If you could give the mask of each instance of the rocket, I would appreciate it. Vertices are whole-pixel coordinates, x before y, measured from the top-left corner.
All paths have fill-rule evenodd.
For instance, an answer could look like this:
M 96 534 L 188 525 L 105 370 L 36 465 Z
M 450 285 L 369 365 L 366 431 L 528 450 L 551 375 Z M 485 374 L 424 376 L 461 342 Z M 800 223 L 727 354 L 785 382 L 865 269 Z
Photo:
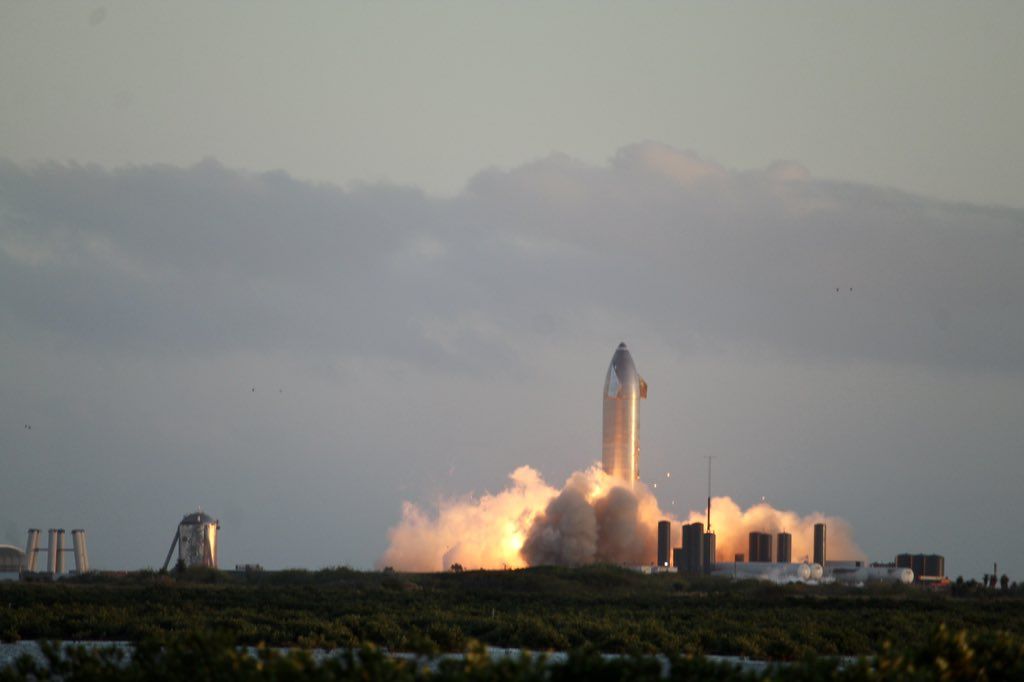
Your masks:
M 647 384 L 638 374 L 629 350 L 624 342 L 619 344 L 612 358 L 606 377 L 603 394 L 603 468 L 606 473 L 627 483 L 630 488 L 639 477 L 639 401 L 647 397 Z

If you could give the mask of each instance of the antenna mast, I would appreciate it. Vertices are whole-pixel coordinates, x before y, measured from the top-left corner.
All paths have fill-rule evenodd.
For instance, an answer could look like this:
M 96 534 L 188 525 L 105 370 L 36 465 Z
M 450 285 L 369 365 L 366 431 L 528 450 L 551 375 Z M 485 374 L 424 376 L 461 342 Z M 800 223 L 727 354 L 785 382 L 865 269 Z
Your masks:
M 708 464 L 708 485 L 707 508 L 707 532 L 711 533 L 712 526 L 711 521 L 711 461 L 715 456 L 707 456 Z

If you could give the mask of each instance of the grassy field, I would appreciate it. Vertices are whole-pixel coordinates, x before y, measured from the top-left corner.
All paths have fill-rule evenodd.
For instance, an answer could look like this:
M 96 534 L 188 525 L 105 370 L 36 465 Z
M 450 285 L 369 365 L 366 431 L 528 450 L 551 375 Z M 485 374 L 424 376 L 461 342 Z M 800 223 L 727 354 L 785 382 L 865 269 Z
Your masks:
M 606 565 L 574 569 L 551 568 L 435 574 L 361 572 L 343 569 L 238 575 L 194 569 L 181 574 L 136 573 L 118 577 L 91 576 L 55 582 L 0 583 L 0 639 L 142 640 L 174 633 L 222 632 L 239 644 L 315 647 L 349 647 L 370 643 L 393 650 L 422 652 L 463 651 L 473 640 L 496 646 L 564 650 L 588 646 L 604 652 L 726 654 L 785 660 L 817 655 L 877 654 L 889 641 L 902 646 L 924 646 L 940 624 L 984 637 L 1001 631 L 1024 637 L 1024 595 L 996 590 L 959 590 L 959 596 L 932 593 L 908 586 L 880 586 L 861 589 L 832 586 L 784 585 L 671 575 L 646 576 Z

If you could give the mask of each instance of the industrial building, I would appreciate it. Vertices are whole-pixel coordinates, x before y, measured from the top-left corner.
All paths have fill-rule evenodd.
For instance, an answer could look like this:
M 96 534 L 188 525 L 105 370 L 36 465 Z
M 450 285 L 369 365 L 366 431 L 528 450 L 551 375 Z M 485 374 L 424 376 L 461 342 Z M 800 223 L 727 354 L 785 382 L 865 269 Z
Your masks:
M 15 580 L 19 579 L 24 559 L 24 554 L 21 549 L 11 545 L 0 545 L 0 580 Z
M 682 525 L 682 546 L 671 550 L 672 558 L 672 564 L 679 572 L 683 572 L 693 575 L 710 573 L 715 563 L 716 540 L 715 533 L 705 532 L 702 522 Z M 663 551 L 668 552 L 668 544 L 670 540 L 670 531 L 662 534 L 662 528 L 670 528 L 670 522 L 662 520 L 659 524 L 659 561 L 660 563 Z

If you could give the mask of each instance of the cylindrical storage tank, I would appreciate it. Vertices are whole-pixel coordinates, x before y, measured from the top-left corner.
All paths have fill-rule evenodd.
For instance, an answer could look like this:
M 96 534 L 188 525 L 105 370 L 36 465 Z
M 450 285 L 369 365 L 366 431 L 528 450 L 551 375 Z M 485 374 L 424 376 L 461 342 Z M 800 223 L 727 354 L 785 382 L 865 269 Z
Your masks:
M 750 532 L 748 538 L 748 562 L 757 562 L 761 561 L 760 556 L 760 544 L 759 540 L 760 532 Z
M 217 532 L 219 528 L 219 522 L 201 511 L 197 511 L 184 517 L 179 525 L 179 539 L 178 544 L 179 560 L 185 567 L 202 566 L 213 568 L 217 568 Z
M 771 533 L 760 533 L 758 538 L 759 550 L 758 548 L 759 561 L 768 563 L 772 563 L 772 557 L 773 553 L 772 542 L 773 539 Z
M 925 555 L 921 554 L 915 554 L 911 556 L 911 567 L 917 579 L 919 580 L 926 575 L 925 564 Z
M 812 575 L 812 570 L 811 566 L 806 563 L 802 563 L 795 566 L 794 573 L 795 571 L 796 575 L 801 581 L 805 581 L 811 579 Z
M 75 560 L 76 570 L 77 574 L 83 574 L 89 572 L 89 565 L 84 529 L 74 529 L 72 532 L 72 537 Z
M 826 555 L 827 544 L 826 535 L 826 525 L 823 523 L 818 523 L 814 525 L 813 562 L 823 567 L 826 563 L 827 558 Z
M 912 556 L 908 553 L 897 554 L 895 563 L 898 568 L 912 568 Z
M 782 532 L 777 535 L 777 544 L 776 561 L 779 563 L 791 563 L 792 559 L 792 537 L 790 533 Z
M 40 529 L 28 529 L 25 554 L 23 560 L 23 570 L 27 572 L 36 572 L 36 559 L 39 541 Z
M 57 543 L 58 531 L 54 528 L 50 528 L 48 532 L 47 561 L 47 573 L 51 575 L 57 574 L 58 568 L 58 548 Z
M 686 566 L 685 567 L 686 572 L 693 574 L 700 574 L 703 570 L 703 524 L 697 522 L 683 526 L 683 552 Z
M 703 534 L 703 572 L 709 575 L 712 571 L 716 562 L 716 537 L 714 533 L 709 532 Z
M 944 557 L 940 555 L 927 555 L 924 560 L 925 575 L 932 577 L 936 577 L 940 578 L 945 576 L 944 565 Z
M 664 567 L 669 565 L 671 541 L 671 521 L 663 520 L 658 523 L 657 563 L 659 567 Z
M 815 580 L 820 580 L 823 578 L 824 570 L 822 564 L 814 563 L 810 565 L 810 579 Z
M 912 570 L 908 568 L 896 568 L 897 573 L 899 582 L 903 584 L 911 584 L 914 580 L 914 575 Z

